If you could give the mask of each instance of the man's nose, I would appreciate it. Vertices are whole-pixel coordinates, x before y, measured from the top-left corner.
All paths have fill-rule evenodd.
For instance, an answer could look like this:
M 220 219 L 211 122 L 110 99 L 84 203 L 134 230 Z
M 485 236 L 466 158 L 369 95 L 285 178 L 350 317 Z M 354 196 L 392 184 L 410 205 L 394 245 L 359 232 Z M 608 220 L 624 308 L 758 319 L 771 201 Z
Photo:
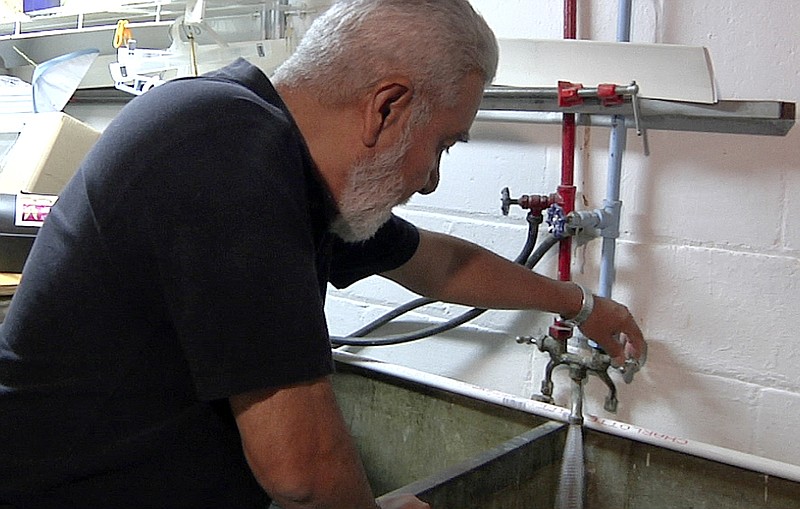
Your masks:
M 418 191 L 419 194 L 426 195 L 432 193 L 438 186 L 439 181 L 440 177 L 439 168 L 437 164 L 429 174 L 428 180 L 423 188 Z

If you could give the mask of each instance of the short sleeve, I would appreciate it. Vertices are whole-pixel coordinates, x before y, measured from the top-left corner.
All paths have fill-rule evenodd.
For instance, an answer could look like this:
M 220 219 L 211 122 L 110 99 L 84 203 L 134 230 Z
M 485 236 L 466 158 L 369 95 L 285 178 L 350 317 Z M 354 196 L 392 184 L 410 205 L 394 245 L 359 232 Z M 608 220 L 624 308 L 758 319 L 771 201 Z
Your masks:
M 349 243 L 337 239 L 334 243 L 330 275 L 330 281 L 336 288 L 344 288 L 366 277 L 397 268 L 407 262 L 416 251 L 419 244 L 419 233 L 414 225 L 393 214 L 390 219 L 376 232 L 375 236 L 365 242 Z

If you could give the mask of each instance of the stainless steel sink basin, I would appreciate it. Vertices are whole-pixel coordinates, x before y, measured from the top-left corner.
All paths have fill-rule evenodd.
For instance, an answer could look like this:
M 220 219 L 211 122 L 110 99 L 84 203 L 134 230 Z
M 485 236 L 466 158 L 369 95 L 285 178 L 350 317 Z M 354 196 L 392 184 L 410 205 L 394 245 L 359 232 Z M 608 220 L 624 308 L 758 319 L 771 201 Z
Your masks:
M 550 508 L 554 507 L 567 428 L 566 424 L 534 415 L 525 411 L 451 392 L 339 360 L 334 383 L 343 412 L 359 448 L 375 493 L 401 492 L 414 493 L 437 509 L 479 507 L 483 509 Z M 797 509 L 800 505 L 800 483 L 584 428 L 584 443 L 587 491 L 586 508 L 598 509 L 721 508 L 776 508 Z

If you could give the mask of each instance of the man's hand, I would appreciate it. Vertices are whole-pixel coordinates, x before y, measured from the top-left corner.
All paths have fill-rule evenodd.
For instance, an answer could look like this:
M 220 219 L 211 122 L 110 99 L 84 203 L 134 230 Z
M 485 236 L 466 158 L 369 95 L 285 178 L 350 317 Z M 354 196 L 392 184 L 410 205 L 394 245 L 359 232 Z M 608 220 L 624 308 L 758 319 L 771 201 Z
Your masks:
M 376 501 L 378 505 L 381 509 L 431 509 L 430 505 L 409 494 L 398 494 L 379 497 Z
M 613 366 L 622 366 L 627 359 L 632 359 L 638 361 L 640 366 L 645 363 L 647 354 L 647 344 L 644 339 L 642 332 L 627 307 L 612 300 L 606 298 L 595 296 L 594 309 L 587 319 L 580 327 L 581 331 L 589 338 L 595 341 L 611 357 Z

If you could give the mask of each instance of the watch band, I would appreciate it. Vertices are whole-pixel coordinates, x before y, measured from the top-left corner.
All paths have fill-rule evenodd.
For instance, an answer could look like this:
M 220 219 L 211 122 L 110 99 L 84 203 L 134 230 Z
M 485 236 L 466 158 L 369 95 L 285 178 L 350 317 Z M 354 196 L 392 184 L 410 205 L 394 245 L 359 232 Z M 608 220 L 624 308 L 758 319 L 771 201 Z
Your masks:
M 588 319 L 592 312 L 594 307 L 594 295 L 586 287 L 578 283 L 574 283 L 578 286 L 582 293 L 581 307 L 579 312 L 573 318 L 565 318 L 561 315 L 562 318 L 565 323 L 575 326 L 580 326 Z

